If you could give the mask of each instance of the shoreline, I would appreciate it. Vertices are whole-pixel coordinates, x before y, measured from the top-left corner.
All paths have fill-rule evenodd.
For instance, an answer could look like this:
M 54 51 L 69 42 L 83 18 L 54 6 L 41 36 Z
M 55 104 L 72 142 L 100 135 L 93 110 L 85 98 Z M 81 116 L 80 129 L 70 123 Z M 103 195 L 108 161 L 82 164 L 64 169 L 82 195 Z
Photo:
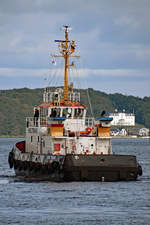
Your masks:
M 141 139 L 139 138 L 144 139 L 149 139 L 150 137 L 150 136 L 138 136 L 135 135 L 131 136 L 111 136 L 112 139 Z
M 7 136 L 3 135 L 5 136 L 0 136 L 0 138 L 24 138 L 25 140 L 25 137 L 23 136 Z

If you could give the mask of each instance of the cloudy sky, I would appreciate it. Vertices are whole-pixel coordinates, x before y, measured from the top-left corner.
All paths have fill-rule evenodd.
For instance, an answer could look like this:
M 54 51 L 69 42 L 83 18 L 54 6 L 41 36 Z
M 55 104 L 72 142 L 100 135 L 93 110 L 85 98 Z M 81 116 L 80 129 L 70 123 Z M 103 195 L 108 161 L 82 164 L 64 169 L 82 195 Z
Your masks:
M 64 39 L 63 31 L 59 28 L 63 25 L 72 25 L 72 30 L 69 34 L 71 39 L 76 40 L 77 46 L 77 54 L 80 54 L 81 58 L 76 60 L 76 72 L 75 79 L 81 78 L 81 88 L 86 87 L 90 87 L 108 93 L 119 93 L 141 97 L 150 96 L 150 27 L 149 23 L 150 19 L 150 0 L 92 0 L 63 0 L 59 1 L 53 0 L 0 0 L 0 89 L 7 89 L 27 87 L 32 88 L 44 87 L 48 83 L 53 86 L 56 82 L 51 82 L 53 74 L 58 82 L 58 75 L 63 72 L 60 70 L 61 62 L 56 59 L 56 66 L 52 65 L 50 54 L 56 52 L 57 47 L 54 39 Z

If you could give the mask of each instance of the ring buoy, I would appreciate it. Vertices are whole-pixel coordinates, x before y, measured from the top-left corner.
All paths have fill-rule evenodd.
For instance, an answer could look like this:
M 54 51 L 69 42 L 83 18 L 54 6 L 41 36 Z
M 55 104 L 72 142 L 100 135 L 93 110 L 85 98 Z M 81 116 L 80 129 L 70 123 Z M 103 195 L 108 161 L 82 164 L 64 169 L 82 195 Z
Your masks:
M 92 128 L 88 127 L 84 130 L 86 131 L 80 131 L 80 135 L 84 135 L 83 136 L 90 134 L 92 130 Z
M 86 130 L 88 133 L 91 133 L 92 129 L 93 128 L 87 127 Z

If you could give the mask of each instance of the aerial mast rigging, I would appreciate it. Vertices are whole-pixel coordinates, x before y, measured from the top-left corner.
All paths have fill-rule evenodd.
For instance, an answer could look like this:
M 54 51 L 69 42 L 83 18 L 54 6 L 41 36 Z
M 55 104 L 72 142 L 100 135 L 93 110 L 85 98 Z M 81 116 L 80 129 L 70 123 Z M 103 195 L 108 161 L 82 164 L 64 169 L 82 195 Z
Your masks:
M 65 61 L 64 66 L 64 97 L 63 101 L 64 103 L 68 103 L 69 100 L 68 95 L 68 91 L 69 87 L 68 82 L 68 70 L 70 66 L 74 66 L 74 63 L 69 64 L 69 59 L 70 57 L 74 57 L 78 58 L 81 56 L 71 56 L 71 54 L 75 52 L 75 46 L 76 48 L 75 41 L 73 40 L 69 40 L 69 36 L 68 35 L 70 29 L 71 31 L 71 27 L 67 26 L 64 26 L 61 28 L 65 30 L 65 40 L 56 40 L 54 41 L 59 43 L 58 47 L 59 49 L 59 53 L 60 51 L 61 55 L 55 55 L 51 54 L 52 57 L 63 57 L 64 59 L 64 63 Z

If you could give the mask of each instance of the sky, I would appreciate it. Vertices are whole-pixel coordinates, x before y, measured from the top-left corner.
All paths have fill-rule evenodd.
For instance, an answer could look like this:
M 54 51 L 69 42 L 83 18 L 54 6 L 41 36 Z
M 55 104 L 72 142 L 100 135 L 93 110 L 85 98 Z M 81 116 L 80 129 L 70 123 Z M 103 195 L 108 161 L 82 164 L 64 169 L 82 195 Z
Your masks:
M 75 59 L 75 69 L 76 73 L 71 72 L 71 77 L 76 80 L 76 84 L 80 80 L 81 88 L 92 88 L 107 93 L 120 93 L 126 95 L 131 95 L 141 97 L 150 96 L 150 27 L 149 23 L 150 19 L 150 0 L 128 0 L 124 1 L 120 0 L 63 0 L 59 1 L 53 0 L 0 0 L 0 90 L 28 87 L 29 88 L 35 88 L 44 87 L 48 85 L 58 85 L 59 77 L 63 77 L 63 72 L 60 67 L 64 64 L 58 59 L 56 59 L 56 65 L 52 65 L 52 58 L 50 54 L 57 53 L 57 46 L 54 40 L 59 39 L 64 40 L 64 32 L 61 28 L 64 24 L 73 27 L 69 34 L 70 39 L 76 41 L 76 54 L 80 55 L 80 59 Z M 55 76 L 55 82 L 52 80 Z

